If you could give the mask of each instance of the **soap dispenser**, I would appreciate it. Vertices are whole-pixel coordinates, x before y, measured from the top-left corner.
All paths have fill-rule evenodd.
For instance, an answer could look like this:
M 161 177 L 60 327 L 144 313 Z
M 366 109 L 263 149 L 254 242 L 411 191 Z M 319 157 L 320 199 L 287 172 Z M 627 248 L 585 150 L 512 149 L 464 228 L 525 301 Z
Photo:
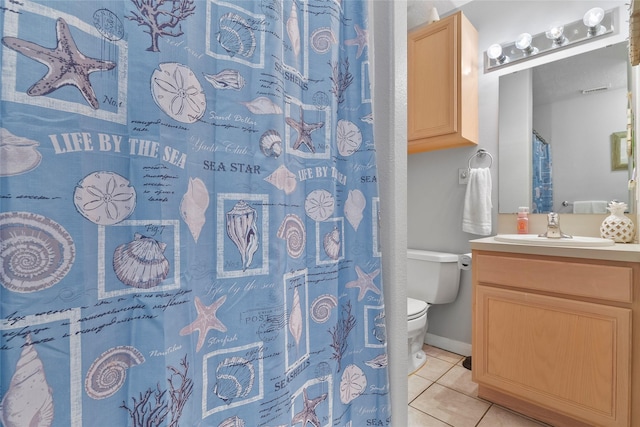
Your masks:
M 529 234 L 528 217 L 528 207 L 519 207 L 517 217 L 517 234 Z

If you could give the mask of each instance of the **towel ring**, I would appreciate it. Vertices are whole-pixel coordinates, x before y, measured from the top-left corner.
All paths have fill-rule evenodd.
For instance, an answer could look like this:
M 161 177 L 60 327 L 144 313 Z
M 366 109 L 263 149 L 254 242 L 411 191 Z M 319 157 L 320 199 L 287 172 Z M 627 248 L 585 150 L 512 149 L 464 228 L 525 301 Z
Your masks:
M 471 169 L 471 161 L 476 157 L 480 157 L 489 156 L 490 161 L 489 168 L 491 168 L 493 162 L 493 158 L 491 154 L 487 151 L 484 149 L 478 149 L 478 151 L 469 158 L 468 165 L 468 169 Z

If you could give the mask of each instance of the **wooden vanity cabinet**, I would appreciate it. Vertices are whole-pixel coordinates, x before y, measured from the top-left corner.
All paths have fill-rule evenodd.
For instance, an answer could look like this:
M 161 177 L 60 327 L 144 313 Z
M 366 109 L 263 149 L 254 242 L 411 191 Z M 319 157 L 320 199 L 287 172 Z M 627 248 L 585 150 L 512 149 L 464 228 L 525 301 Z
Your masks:
M 407 45 L 408 75 L 408 154 L 478 144 L 478 66 L 477 31 L 462 13 L 458 12 L 441 20 L 409 32 Z
M 477 250 L 473 252 L 473 380 L 479 384 L 478 396 L 497 403 L 555 426 L 588 426 L 619 427 L 640 426 L 640 381 L 638 355 L 633 350 L 632 332 L 640 339 L 639 270 L 638 263 L 507 253 Z M 636 403 L 632 408 L 632 394 Z

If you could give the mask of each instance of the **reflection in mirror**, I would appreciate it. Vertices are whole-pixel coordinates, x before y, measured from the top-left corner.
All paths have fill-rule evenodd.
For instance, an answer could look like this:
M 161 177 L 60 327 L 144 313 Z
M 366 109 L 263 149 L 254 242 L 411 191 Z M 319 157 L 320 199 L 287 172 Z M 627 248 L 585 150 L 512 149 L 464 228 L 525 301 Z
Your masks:
M 607 213 L 606 207 L 611 200 L 626 202 L 630 208 L 628 180 L 634 165 L 628 161 L 627 139 L 628 79 L 628 44 L 624 42 L 500 77 L 499 148 L 499 213 L 515 213 L 520 206 L 529 206 L 532 213 L 546 213 L 550 211 L 565 213 Z M 618 139 L 619 152 L 613 153 L 614 134 Z M 619 160 L 617 166 L 613 168 L 614 160 Z M 626 168 L 621 166 L 623 160 L 627 162 Z

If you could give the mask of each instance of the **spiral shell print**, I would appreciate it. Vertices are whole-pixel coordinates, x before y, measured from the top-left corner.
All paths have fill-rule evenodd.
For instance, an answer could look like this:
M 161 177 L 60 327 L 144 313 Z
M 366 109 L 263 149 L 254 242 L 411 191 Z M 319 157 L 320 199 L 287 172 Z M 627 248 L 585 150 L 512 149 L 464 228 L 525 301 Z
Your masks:
M 32 343 L 30 335 L 27 335 L 25 344 L 16 365 L 15 371 L 11 379 L 6 392 L 0 404 L 0 420 L 2 425 L 6 427 L 48 427 L 53 425 L 54 411 L 53 396 L 52 391 L 47 382 L 43 364 Z
M 163 253 L 166 248 L 166 243 L 156 241 L 155 239 L 136 233 L 133 241 L 119 245 L 114 252 L 113 265 L 114 270 L 119 280 L 127 285 L 138 288 L 147 289 L 156 286 L 166 278 L 169 272 L 169 262 Z
M 246 397 L 252 390 L 255 378 L 254 366 L 250 361 L 242 357 L 235 357 L 226 358 L 220 363 L 216 369 L 216 382 L 213 388 L 213 393 L 229 405 L 235 399 Z
M 338 302 L 336 296 L 329 294 L 324 294 L 319 296 L 312 302 L 311 309 L 311 316 L 314 321 L 318 323 L 324 323 L 329 320 L 333 308 L 337 307 Z
M 126 379 L 126 370 L 131 367 L 144 363 L 145 359 L 143 355 L 135 348 L 130 346 L 118 346 L 110 349 L 101 354 L 92 364 L 87 373 L 85 379 L 85 389 L 88 395 L 94 399 L 103 399 L 114 395 L 122 386 Z
M 26 212 L 5 212 L 0 215 L 0 284 L 8 290 L 21 293 L 28 293 L 46 289 L 54 285 L 64 278 L 73 264 L 75 257 L 75 245 L 69 233 L 60 225 L 51 219 L 37 214 Z
M 302 254 L 305 248 L 306 236 L 306 232 L 304 224 L 298 216 L 294 214 L 288 214 L 283 221 L 280 226 L 277 233 L 277 237 L 286 240 L 287 252 L 293 258 L 299 258 Z
M 326 53 L 330 50 L 332 45 L 337 44 L 337 40 L 335 35 L 332 30 L 328 27 L 322 27 L 313 31 L 310 37 L 311 39 L 311 45 L 314 51 L 320 54 Z

